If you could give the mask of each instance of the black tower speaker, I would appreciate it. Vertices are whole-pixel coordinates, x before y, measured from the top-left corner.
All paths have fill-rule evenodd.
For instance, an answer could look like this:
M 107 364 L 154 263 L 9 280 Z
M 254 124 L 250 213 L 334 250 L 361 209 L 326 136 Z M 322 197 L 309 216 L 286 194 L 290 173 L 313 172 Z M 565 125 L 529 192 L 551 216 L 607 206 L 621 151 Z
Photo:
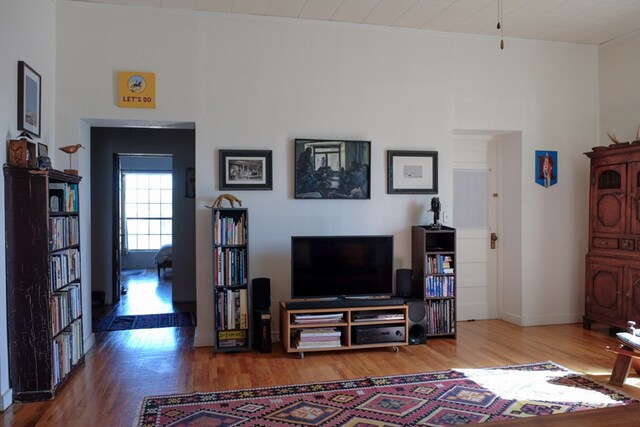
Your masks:
M 254 278 L 252 282 L 252 305 L 253 309 L 269 309 L 271 304 L 270 297 L 270 278 Z
M 412 297 L 412 269 L 397 269 L 396 274 L 396 295 L 400 297 Z
M 253 312 L 253 348 L 258 351 L 264 353 L 271 353 L 272 348 L 271 331 L 271 315 L 269 309 L 255 309 Z
M 408 306 L 408 340 L 410 345 L 425 344 L 427 339 L 427 327 L 428 315 L 427 305 L 424 300 L 414 299 L 410 299 L 405 301 Z
M 255 278 L 252 282 L 252 296 L 253 318 L 253 348 L 258 351 L 264 353 L 270 353 L 272 349 L 271 331 L 270 296 L 270 278 Z

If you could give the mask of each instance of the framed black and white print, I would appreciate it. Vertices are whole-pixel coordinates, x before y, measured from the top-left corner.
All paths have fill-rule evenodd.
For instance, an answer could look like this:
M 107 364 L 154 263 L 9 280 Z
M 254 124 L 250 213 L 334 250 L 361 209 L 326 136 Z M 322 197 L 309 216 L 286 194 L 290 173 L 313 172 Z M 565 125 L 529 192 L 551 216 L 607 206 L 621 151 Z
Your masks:
M 324 140 L 312 139 L 295 139 L 294 143 L 295 173 L 295 199 L 370 199 L 370 167 L 371 145 L 370 141 Z
M 388 184 L 387 192 L 391 194 L 438 194 L 438 153 L 434 151 L 396 151 L 389 150 L 387 154 Z
M 18 115 L 17 126 L 18 130 L 24 130 L 35 136 L 39 137 L 41 133 L 41 76 L 23 61 L 18 61 Z
M 272 150 L 219 150 L 219 190 L 272 190 Z

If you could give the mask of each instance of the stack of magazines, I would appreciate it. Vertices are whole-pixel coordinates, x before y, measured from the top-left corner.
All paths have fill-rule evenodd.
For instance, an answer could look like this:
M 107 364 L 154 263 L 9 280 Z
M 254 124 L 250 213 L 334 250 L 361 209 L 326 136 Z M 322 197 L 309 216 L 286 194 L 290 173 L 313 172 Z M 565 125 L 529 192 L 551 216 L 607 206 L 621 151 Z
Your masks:
M 306 324 L 329 323 L 335 323 L 343 321 L 343 313 L 321 313 L 319 314 L 293 314 L 293 319 L 296 324 Z
M 313 329 L 303 329 L 299 331 L 297 336 L 295 339 L 295 345 L 297 349 L 309 349 L 320 348 L 341 347 L 341 331 L 335 328 L 315 328 Z

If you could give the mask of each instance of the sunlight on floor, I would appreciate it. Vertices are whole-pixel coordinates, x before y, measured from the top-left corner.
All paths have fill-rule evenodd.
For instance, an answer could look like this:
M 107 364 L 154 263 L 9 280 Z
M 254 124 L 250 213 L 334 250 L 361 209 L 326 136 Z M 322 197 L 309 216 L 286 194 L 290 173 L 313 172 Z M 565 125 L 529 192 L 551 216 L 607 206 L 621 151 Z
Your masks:
M 547 371 L 525 371 L 494 369 L 490 370 L 484 369 L 455 369 L 463 373 L 475 382 L 504 399 L 512 399 L 526 401 L 533 401 L 581 403 L 596 406 L 604 406 L 618 404 L 619 402 L 597 391 L 558 384 L 553 384 L 554 381 L 577 372 Z
M 180 332 L 174 327 L 166 328 L 138 329 L 133 330 L 110 332 L 127 335 L 127 340 L 122 340 L 124 346 L 128 348 L 134 349 L 139 352 L 142 351 L 151 351 L 155 352 L 162 351 L 174 351 L 180 348 L 181 343 L 179 340 Z
M 147 274 L 136 276 L 130 276 L 126 282 L 127 290 L 127 295 L 122 297 L 122 302 L 126 307 L 126 314 L 144 314 L 169 313 L 174 311 L 170 291 L 170 286 L 159 286 L 157 278 Z M 168 290 L 169 294 L 165 295 Z

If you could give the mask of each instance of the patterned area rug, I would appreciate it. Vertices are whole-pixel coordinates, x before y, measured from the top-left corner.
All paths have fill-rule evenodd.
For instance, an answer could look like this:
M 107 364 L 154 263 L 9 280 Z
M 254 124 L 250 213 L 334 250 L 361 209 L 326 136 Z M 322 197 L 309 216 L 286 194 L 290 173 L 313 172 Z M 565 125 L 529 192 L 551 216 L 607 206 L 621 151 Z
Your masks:
M 284 426 L 396 426 L 419 425 L 428 426 L 468 424 L 585 410 L 640 402 L 552 362 L 482 369 L 455 370 L 396 376 L 366 378 L 353 380 L 227 391 L 146 397 L 143 401 L 135 425 L 140 427 L 161 426 Z
M 93 319 L 93 332 L 110 331 L 116 331 L 136 329 L 158 328 L 171 327 L 194 326 L 195 324 L 193 313 L 166 313 L 162 314 L 136 315 L 114 316 L 106 316 Z

